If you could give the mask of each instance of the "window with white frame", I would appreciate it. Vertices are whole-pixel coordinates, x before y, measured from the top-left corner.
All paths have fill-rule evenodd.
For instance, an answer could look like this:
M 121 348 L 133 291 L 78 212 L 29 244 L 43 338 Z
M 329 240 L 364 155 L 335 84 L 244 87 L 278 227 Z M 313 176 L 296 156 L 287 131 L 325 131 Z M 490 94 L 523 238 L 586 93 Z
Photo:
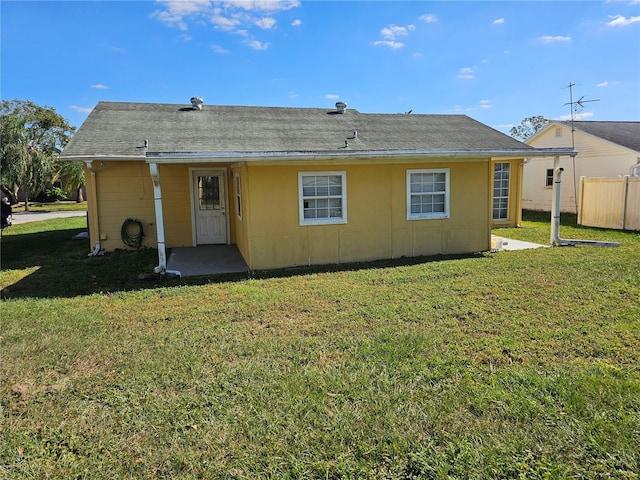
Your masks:
M 235 172 L 234 181 L 235 192 L 236 206 L 236 213 L 238 218 L 242 220 L 242 210 L 241 191 L 240 174 Z
M 508 220 L 509 193 L 510 177 L 510 163 L 506 162 L 501 162 L 494 165 L 494 180 L 493 211 L 493 220 Z
M 554 179 L 553 178 L 553 169 L 546 169 L 545 184 L 546 187 L 552 187 Z
M 298 172 L 299 196 L 299 211 L 300 225 L 342 224 L 347 222 L 346 187 L 346 171 L 333 171 L 331 172 Z
M 449 169 L 409 169 L 407 172 L 407 220 L 431 219 L 449 218 L 449 178 L 450 174 Z

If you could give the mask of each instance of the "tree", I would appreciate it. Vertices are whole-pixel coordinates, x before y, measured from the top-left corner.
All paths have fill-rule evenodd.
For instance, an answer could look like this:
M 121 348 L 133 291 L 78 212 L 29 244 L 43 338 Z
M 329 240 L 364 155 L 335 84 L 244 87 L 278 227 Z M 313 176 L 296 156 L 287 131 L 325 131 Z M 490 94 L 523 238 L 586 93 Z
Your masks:
M 54 177 L 54 181 L 61 177 L 65 177 L 65 189 L 69 194 L 71 190 L 76 190 L 76 199 L 77 203 L 81 203 L 84 201 L 82 189 L 85 182 L 84 170 L 82 161 L 68 161 L 64 162 L 59 162 L 59 168 L 57 173 Z
M 40 106 L 28 100 L 2 100 L 0 111 L 1 122 L 0 133 L 1 137 L 0 148 L 0 173 L 2 182 L 11 188 L 15 198 L 21 189 L 25 197 L 25 210 L 29 209 L 28 203 L 31 193 L 37 193 L 43 189 L 47 181 L 55 171 L 55 161 L 75 130 L 63 117 L 56 113 L 54 108 Z
M 532 136 L 547 125 L 549 124 L 550 120 L 542 116 L 534 116 L 523 119 L 519 126 L 511 128 L 510 135 L 513 137 L 524 141 L 525 140 Z

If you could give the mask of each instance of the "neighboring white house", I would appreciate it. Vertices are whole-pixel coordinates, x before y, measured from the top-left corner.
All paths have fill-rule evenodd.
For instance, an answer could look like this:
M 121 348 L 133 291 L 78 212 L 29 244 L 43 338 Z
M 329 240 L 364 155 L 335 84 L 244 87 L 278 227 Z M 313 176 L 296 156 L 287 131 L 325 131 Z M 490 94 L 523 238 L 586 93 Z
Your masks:
M 525 141 L 528 145 L 538 148 L 572 147 L 578 154 L 574 159 L 567 157 L 561 158 L 560 165 L 564 170 L 562 178 L 560 212 L 577 213 L 578 196 L 580 177 L 617 177 L 627 175 L 640 175 L 640 122 L 590 121 L 574 121 L 572 130 L 572 122 L 558 121 L 551 121 L 547 126 Z M 539 157 L 525 161 L 524 169 L 522 209 L 551 211 L 553 187 L 553 158 Z

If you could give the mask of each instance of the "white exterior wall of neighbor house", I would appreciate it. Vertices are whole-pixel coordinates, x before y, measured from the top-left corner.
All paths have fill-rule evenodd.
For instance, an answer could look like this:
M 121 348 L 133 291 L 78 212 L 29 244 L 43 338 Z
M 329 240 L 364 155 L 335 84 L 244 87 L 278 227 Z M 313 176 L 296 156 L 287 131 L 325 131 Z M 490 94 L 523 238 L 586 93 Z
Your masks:
M 631 167 L 638 162 L 638 153 L 587 133 L 578 130 L 574 131 L 575 150 L 579 153 L 575 158 L 575 173 L 574 162 L 570 157 L 561 157 L 560 166 L 565 169 L 562 178 L 560 210 L 567 213 L 577 213 L 577 208 L 580 177 L 615 177 L 628 175 Z M 551 210 L 553 187 L 546 184 L 547 170 L 553 169 L 553 157 L 528 159 L 524 168 L 522 209 L 547 211 Z M 572 147 L 571 128 L 565 125 L 552 122 L 546 129 L 524 143 L 537 148 Z

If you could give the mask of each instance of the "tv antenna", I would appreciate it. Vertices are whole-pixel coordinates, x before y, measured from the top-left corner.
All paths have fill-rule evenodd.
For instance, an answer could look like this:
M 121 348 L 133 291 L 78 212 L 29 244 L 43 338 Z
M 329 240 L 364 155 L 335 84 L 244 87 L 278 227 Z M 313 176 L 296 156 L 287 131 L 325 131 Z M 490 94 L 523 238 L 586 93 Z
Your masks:
M 575 150 L 575 133 L 574 123 L 576 115 L 579 115 L 585 108 L 585 103 L 596 102 L 600 99 L 592 100 L 585 100 L 585 96 L 580 97 L 577 101 L 573 101 L 573 87 L 577 85 L 570 82 L 568 86 L 570 93 L 570 102 L 564 104 L 564 106 L 569 105 L 570 107 L 570 119 L 571 131 L 572 149 Z M 578 211 L 577 186 L 576 161 L 576 157 L 572 156 L 573 168 L 574 199 L 576 214 Z
M 585 96 L 580 97 L 578 100 L 574 101 L 573 98 L 573 87 L 577 85 L 570 82 L 568 86 L 570 93 L 570 102 L 564 104 L 565 106 L 570 104 L 570 118 L 573 132 L 573 123 L 575 119 L 576 115 L 578 115 L 584 110 L 585 106 L 584 104 L 586 103 L 599 101 L 599 99 L 593 100 L 585 100 Z

